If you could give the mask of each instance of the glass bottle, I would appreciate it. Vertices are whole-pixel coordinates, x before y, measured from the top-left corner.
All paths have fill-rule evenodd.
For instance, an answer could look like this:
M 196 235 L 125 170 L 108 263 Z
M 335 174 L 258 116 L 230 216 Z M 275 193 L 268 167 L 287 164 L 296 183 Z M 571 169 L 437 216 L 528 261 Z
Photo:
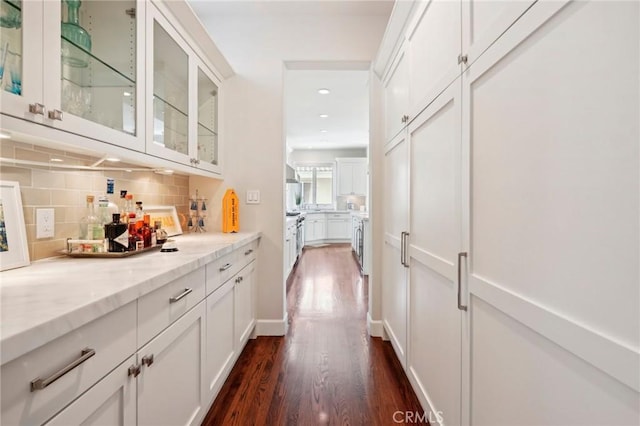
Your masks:
M 128 194 L 128 192 L 125 196 L 125 201 L 124 205 L 123 212 L 121 215 L 121 220 L 128 224 L 131 217 L 135 218 L 135 211 L 133 203 L 133 194 Z
M 112 216 L 112 222 L 105 225 L 105 234 L 108 241 L 108 252 L 124 252 L 128 251 L 129 239 L 128 226 L 120 221 L 120 214 L 115 212 Z
M 157 244 L 164 244 L 166 241 L 168 237 L 167 232 L 163 229 L 161 223 L 163 223 L 159 220 L 154 222 L 155 227 Z
M 136 227 L 136 219 L 134 213 L 134 217 L 129 217 L 128 231 L 129 235 L 128 240 L 128 251 L 134 251 L 139 250 L 143 248 L 143 242 L 142 238 L 138 233 Z
M 143 244 L 144 248 L 152 247 L 152 231 L 150 225 L 150 215 L 146 213 L 143 217 L 143 224 L 140 233 L 143 240 Z
M 94 205 L 94 195 L 87 195 L 86 200 L 86 211 L 85 216 L 80 219 L 80 238 L 88 240 L 100 240 L 104 239 L 104 230 L 99 218 L 98 217 L 95 212 Z

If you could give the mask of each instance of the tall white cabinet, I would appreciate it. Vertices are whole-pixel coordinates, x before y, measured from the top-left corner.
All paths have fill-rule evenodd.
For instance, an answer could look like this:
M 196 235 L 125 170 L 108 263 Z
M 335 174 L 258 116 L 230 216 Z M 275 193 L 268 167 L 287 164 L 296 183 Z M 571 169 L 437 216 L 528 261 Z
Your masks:
M 442 413 L 442 424 L 508 425 L 529 424 L 636 424 L 640 415 L 640 224 L 640 94 L 640 5 L 636 2 L 429 2 L 417 2 L 394 59 L 389 59 L 384 76 L 386 115 L 410 116 L 401 131 L 388 130 L 385 151 L 385 232 L 383 298 L 383 325 L 425 410 Z M 398 111 L 395 91 L 399 61 L 408 64 L 409 87 L 405 112 Z M 405 181 L 398 182 L 399 170 L 404 170 Z M 403 268 L 405 284 L 398 286 Z

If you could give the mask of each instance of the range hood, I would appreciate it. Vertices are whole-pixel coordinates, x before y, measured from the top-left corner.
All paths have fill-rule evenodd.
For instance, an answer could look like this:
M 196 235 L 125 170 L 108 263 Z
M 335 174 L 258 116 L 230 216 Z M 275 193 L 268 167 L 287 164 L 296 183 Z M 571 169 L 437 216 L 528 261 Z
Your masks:
M 286 167 L 286 183 L 299 183 L 298 177 L 295 171 L 295 169 L 287 164 Z

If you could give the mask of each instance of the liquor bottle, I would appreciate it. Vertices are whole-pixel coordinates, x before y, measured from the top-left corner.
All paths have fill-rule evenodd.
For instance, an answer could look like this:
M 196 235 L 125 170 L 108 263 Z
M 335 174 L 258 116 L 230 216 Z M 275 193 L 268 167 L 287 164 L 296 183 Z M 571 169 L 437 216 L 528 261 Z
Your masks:
M 136 227 L 136 220 L 135 215 L 129 218 L 128 233 L 129 233 L 128 244 L 128 251 L 134 251 L 139 250 L 143 248 L 143 242 L 142 238 L 138 233 Z
M 154 227 L 156 232 L 156 236 L 157 244 L 163 244 L 167 241 L 168 236 L 167 232 L 163 229 L 162 228 L 162 222 L 158 220 L 154 222 Z
M 112 216 L 112 222 L 105 225 L 105 234 L 108 240 L 108 252 L 124 252 L 128 251 L 129 239 L 128 226 L 120 221 L 120 214 L 115 212 Z
M 150 215 L 146 213 L 143 217 L 143 225 L 140 232 L 143 240 L 143 244 L 144 248 L 152 247 L 152 231 L 150 225 Z
M 104 240 L 104 230 L 97 215 L 96 215 L 94 207 L 94 195 L 87 195 L 86 200 L 86 211 L 85 216 L 80 219 L 80 238 L 90 240 Z

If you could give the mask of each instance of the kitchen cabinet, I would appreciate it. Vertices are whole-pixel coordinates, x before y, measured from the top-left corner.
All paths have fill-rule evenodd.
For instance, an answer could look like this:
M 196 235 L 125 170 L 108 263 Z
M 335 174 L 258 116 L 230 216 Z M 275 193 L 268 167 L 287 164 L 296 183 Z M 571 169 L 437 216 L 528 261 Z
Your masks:
M 402 132 L 390 143 L 385 146 L 384 171 L 385 176 L 383 222 L 384 228 L 382 304 L 382 319 L 385 331 L 402 365 L 406 368 L 407 340 L 408 276 L 407 269 L 409 264 L 406 258 L 406 241 L 408 228 L 409 210 L 408 142 L 406 132 Z
M 234 300 L 235 279 L 230 279 L 206 298 L 206 306 L 207 313 L 206 318 L 207 323 L 206 330 L 206 379 L 208 399 L 212 401 L 219 391 L 235 361 L 236 349 L 234 334 Z
M 114 368 L 136 353 L 136 303 L 132 302 L 118 309 L 19 357 L 2 365 L 1 370 L 2 378 L 1 407 L 0 418 L 3 424 L 42 424 L 94 385 Z M 56 381 L 54 373 L 65 372 Z M 31 391 L 32 381 L 35 387 Z
M 137 408 L 136 403 L 136 380 L 130 372 L 131 367 L 135 368 L 135 356 L 132 356 L 115 369 L 88 391 L 64 409 L 50 420 L 45 423 L 46 426 L 66 426 L 71 424 L 94 425 L 113 425 L 132 426 L 136 425 Z
M 384 93 L 383 97 L 385 137 L 385 141 L 389 141 L 405 128 L 409 120 L 409 71 L 407 55 L 405 54 L 406 44 L 403 43 L 394 60 L 390 62 L 390 67 L 385 73 L 385 77 L 383 81 Z
M 141 371 L 137 378 L 138 425 L 155 425 L 162 424 L 183 425 L 199 423 L 206 413 L 208 406 L 206 398 L 205 367 L 205 302 L 202 301 L 138 351 L 138 360 Z
M 250 262 L 238 275 L 234 280 L 235 284 L 234 297 L 235 301 L 234 324 L 235 330 L 234 332 L 236 347 L 239 352 L 247 341 L 254 329 L 256 318 L 256 299 L 257 295 L 255 262 Z
M 143 99 L 144 87 L 144 21 L 146 2 L 138 0 L 111 2 L 107 1 L 73 2 L 35 0 L 22 2 L 2 0 L 2 13 L 14 17 L 15 26 L 2 26 L 0 33 L 6 72 L 3 76 L 1 89 L 2 113 L 35 123 L 139 151 L 144 151 Z
M 415 52 L 413 41 L 425 46 L 438 42 L 450 58 L 460 37 L 444 28 L 412 28 L 408 41 L 410 89 L 424 99 L 411 99 L 413 111 L 420 110 L 385 148 L 383 281 L 382 288 L 384 334 L 392 344 L 425 411 L 444 413 L 446 424 L 506 424 L 633 423 L 640 414 L 640 408 L 622 403 L 637 399 L 640 389 L 638 353 L 619 342 L 639 343 L 640 325 L 627 321 L 638 309 L 637 299 L 619 298 L 620 294 L 637 294 L 638 271 L 626 256 L 638 254 L 638 151 L 640 101 L 625 94 L 640 90 L 638 78 L 639 5 L 635 3 L 567 2 L 522 2 L 510 4 L 471 1 L 462 3 L 462 55 L 459 76 L 449 71 L 450 63 L 437 57 L 428 62 L 429 48 Z M 418 76 L 439 64 L 430 74 L 439 78 L 413 86 Z M 427 14 L 410 22 L 429 22 L 429 10 L 436 1 L 416 9 Z M 580 68 L 586 51 L 596 67 Z M 442 4 L 443 22 L 457 20 Z M 513 394 L 521 383 L 527 383 L 526 393 Z M 606 281 L 609 292 L 597 291 Z M 520 369 L 523 358 L 532 368 Z M 596 234 L 599 245 L 589 243 Z M 584 406 L 595 407 L 585 414 Z M 623 52 L 634 52 L 631 59 Z
M 147 21 L 148 34 L 153 34 L 147 39 L 148 63 L 153 71 L 147 81 L 148 131 L 153 136 L 147 139 L 147 152 L 184 164 L 220 173 L 218 134 L 218 101 L 220 81 L 196 54 L 174 26 L 157 8 L 150 6 Z
M 0 419 L 5 424 L 96 424 L 154 425 L 159 424 L 199 424 L 253 331 L 256 321 L 257 281 L 256 272 L 258 240 L 254 240 L 184 275 L 93 321 L 2 365 L 2 391 Z M 226 271 L 235 272 L 222 284 L 217 284 Z M 65 371 L 59 378 L 55 378 L 58 371 Z
M 305 228 L 305 244 L 310 243 L 316 242 L 319 240 L 324 240 L 326 237 L 326 215 L 323 213 L 311 213 L 306 216 L 304 224 Z
M 218 177 L 222 172 L 221 109 L 222 77 L 220 72 L 171 12 L 171 8 L 162 2 L 150 2 L 141 0 L 69 2 L 57 0 L 39 0 L 25 1 L 1 0 L 2 13 L 12 17 L 15 23 L 0 27 L 0 48 L 6 53 L 6 74 L 0 86 L 0 113 L 4 116 L 3 129 L 14 134 L 16 138 L 33 136 L 45 146 L 62 149 L 75 148 L 88 153 L 115 156 L 135 164 L 151 165 Z
M 297 230 L 296 220 L 289 220 L 286 226 L 285 234 L 284 255 L 284 262 L 285 272 L 287 276 L 291 271 L 297 259 L 297 254 L 296 245 L 298 228 Z
M 326 240 L 349 240 L 350 236 L 351 236 L 350 231 L 351 219 L 349 213 L 328 213 L 326 217 L 327 217 L 327 227 Z
M 360 195 L 367 195 L 368 173 L 367 174 L 368 167 L 366 158 L 336 158 L 337 168 L 337 196 Z

